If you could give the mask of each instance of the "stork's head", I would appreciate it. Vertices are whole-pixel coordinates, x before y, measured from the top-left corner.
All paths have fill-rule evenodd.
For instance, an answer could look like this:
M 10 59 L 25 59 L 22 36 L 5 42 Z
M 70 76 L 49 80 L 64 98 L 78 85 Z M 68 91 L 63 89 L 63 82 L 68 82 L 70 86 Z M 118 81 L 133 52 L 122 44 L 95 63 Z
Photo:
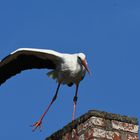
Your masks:
M 91 74 L 91 73 L 88 67 L 88 65 L 86 59 L 86 55 L 83 53 L 79 53 L 78 56 L 78 58 L 80 62 L 85 68 L 89 74 L 90 76 Z

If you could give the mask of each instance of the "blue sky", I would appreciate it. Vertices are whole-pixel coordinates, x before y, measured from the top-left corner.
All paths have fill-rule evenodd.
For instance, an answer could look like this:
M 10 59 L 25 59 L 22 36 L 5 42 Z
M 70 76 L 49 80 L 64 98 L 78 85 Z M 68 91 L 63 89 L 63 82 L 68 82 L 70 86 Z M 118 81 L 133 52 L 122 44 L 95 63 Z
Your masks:
M 0 1 L 0 59 L 1 59 L 18 48 L 22 47 L 37 48 L 52 49 L 57 51 L 70 53 L 83 52 L 87 55 L 88 64 L 93 74 L 93 77 L 86 75 L 85 79 L 81 82 L 79 89 L 79 94 L 77 110 L 77 117 L 92 109 L 96 109 L 114 113 L 138 117 L 140 120 L 140 112 L 139 108 L 140 104 L 140 85 L 140 30 L 140 1 L 124 0 L 91 0 L 87 1 L 79 0 L 75 1 L 73 0 L 69 1 L 65 0 L 55 1 L 41 0 L 43 1 L 31 0 L 26 0 L 22 1 L 16 0 L 7 0 L 3 1 Z M 74 86 L 70 88 L 66 86 L 61 86 L 58 98 L 48 113 L 43 122 L 43 132 L 37 132 L 33 133 L 29 125 L 38 120 L 51 99 L 55 91 L 57 85 L 56 82 L 46 76 L 47 70 L 28 70 L 10 79 L 0 87 L 0 108 L 1 112 L 0 119 L 0 138 L 5 140 L 14 139 L 27 140 L 25 139 L 36 140 L 41 140 L 55 131 L 61 128 L 72 120 L 73 100 L 75 90 Z

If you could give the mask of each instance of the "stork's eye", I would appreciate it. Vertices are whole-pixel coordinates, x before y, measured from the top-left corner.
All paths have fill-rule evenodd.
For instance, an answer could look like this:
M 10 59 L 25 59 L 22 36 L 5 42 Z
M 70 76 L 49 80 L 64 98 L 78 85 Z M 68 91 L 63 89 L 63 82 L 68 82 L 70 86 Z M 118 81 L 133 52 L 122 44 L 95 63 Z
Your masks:
M 78 61 L 81 65 L 82 64 L 82 60 L 81 57 L 78 56 Z
M 81 59 L 78 55 L 78 58 L 81 62 Z

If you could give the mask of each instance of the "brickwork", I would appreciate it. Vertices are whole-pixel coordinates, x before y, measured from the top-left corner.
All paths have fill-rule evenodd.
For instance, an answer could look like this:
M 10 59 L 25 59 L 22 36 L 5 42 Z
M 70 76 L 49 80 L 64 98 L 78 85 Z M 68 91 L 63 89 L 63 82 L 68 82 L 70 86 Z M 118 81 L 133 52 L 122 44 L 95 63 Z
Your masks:
M 56 132 L 46 139 L 47 140 L 138 140 L 138 120 L 135 118 L 120 115 L 104 112 L 102 111 L 92 110 L 82 116 L 64 127 L 64 128 Z

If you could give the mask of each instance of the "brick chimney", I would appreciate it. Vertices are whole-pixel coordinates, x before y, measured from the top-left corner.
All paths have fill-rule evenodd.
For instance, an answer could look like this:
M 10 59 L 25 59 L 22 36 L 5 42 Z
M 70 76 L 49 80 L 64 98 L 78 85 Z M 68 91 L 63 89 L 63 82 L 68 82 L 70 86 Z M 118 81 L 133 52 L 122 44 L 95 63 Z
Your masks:
M 64 127 L 60 130 L 51 135 L 50 137 L 46 138 L 46 140 L 138 140 L 138 120 L 135 118 L 124 116 L 116 114 L 109 113 L 101 111 L 93 110 L 92 110 L 88 112 L 74 121 L 70 123 Z

